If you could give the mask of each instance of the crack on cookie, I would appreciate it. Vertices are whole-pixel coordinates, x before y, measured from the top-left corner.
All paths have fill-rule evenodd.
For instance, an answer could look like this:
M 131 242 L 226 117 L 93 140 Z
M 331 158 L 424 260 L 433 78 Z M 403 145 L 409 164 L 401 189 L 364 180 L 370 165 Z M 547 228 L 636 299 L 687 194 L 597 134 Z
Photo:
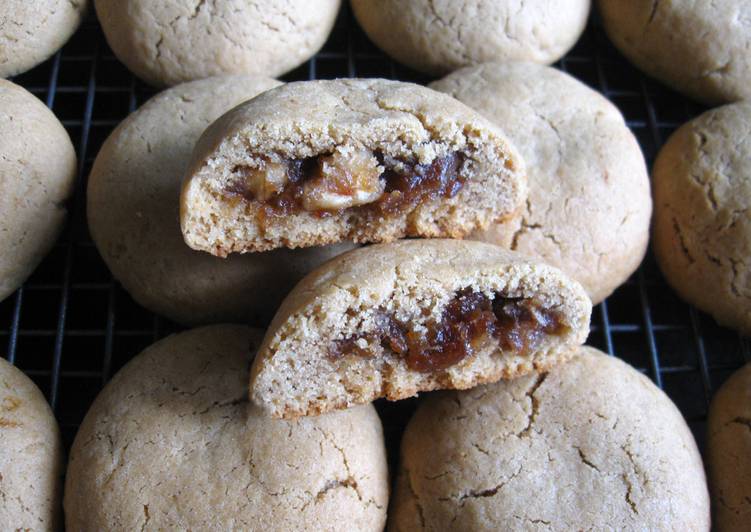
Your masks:
M 144 504 L 143 506 L 143 510 L 145 519 L 141 527 L 141 532 L 143 532 L 146 528 L 147 527 L 150 520 L 149 506 L 148 504 Z
M 406 484 L 413 498 L 418 515 L 419 520 L 421 525 L 421 529 L 425 529 L 426 524 L 423 509 L 420 503 L 419 497 L 413 485 L 411 471 L 406 469 L 405 468 L 403 472 L 407 480 Z
M 600 469 L 590 460 L 587 457 L 583 451 L 579 446 L 574 445 L 573 447 L 577 450 L 580 459 L 582 463 L 591 468 L 595 470 L 599 473 L 601 473 Z
M 653 0 L 651 9 L 647 22 L 647 26 L 646 24 L 645 30 L 652 24 L 657 14 L 661 0 Z
M 632 484 L 628 477 L 626 473 L 622 473 L 621 477 L 625 484 L 627 489 L 625 496 L 625 500 L 628 504 L 632 512 L 638 515 L 639 514 L 637 506 L 635 502 L 632 498 L 632 488 L 633 490 Z
M 684 255 L 690 263 L 688 264 L 693 264 L 696 262 L 694 258 L 690 252 L 686 244 L 681 227 L 676 218 L 672 216 L 672 224 L 676 237 L 677 235 L 679 245 Z
M 464 506 L 466 500 L 469 499 L 484 498 L 493 497 L 504 487 L 518 476 L 523 471 L 523 465 L 520 465 L 518 470 L 506 479 L 496 485 L 489 488 L 473 490 L 464 493 L 459 496 L 460 506 Z
M 726 423 L 726 426 L 732 424 L 736 424 L 744 426 L 750 431 L 751 431 L 751 418 L 748 418 L 739 416 L 733 419 Z
M 528 417 L 526 427 L 516 434 L 517 437 L 522 438 L 527 437 L 533 429 L 533 426 L 536 420 L 539 408 L 539 400 L 535 395 L 537 391 L 547 378 L 548 374 L 547 373 L 537 374 L 536 379 L 530 388 L 525 393 L 525 397 L 529 399 L 531 403 L 531 411 Z

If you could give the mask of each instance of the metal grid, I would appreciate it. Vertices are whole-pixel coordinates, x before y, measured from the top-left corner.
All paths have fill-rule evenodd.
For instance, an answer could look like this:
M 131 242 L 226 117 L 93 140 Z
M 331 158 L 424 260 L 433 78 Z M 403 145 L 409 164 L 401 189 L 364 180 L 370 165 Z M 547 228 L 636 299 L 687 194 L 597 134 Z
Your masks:
M 13 79 L 44 100 L 64 124 L 76 146 L 79 162 L 77 186 L 70 204 L 70 218 L 59 243 L 22 288 L 0 304 L 0 353 L 27 373 L 46 394 L 60 422 L 66 446 L 71 443 L 77 427 L 97 393 L 114 372 L 146 346 L 178 328 L 138 306 L 112 278 L 90 239 L 85 221 L 85 181 L 100 146 L 113 127 L 155 92 L 132 76 L 110 51 L 96 21 L 92 15 L 61 52 L 35 69 Z M 594 309 L 589 343 L 620 357 L 647 373 L 678 404 L 702 447 L 708 401 L 715 389 L 736 369 L 751 358 L 748 342 L 680 301 L 665 284 L 650 253 L 639 271 L 606 301 Z M 611 47 L 594 16 L 576 47 L 557 66 L 605 94 L 620 108 L 640 142 L 650 165 L 660 145 L 676 127 L 704 110 L 640 74 Z M 352 77 L 385 77 L 426 83 L 430 80 L 389 60 L 365 38 L 345 4 L 329 41 L 317 56 L 282 79 L 287 81 L 317 78 Z M 383 417 L 390 450 L 396 449 L 402 428 L 414 408 L 414 400 L 391 404 L 382 402 L 377 405 Z

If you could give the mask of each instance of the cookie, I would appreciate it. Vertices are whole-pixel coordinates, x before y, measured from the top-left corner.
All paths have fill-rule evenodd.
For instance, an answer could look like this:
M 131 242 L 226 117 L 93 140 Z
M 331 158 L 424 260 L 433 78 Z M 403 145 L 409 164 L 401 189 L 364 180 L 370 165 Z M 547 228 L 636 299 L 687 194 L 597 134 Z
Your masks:
M 584 346 L 569 362 L 540 375 L 532 375 L 463 392 L 444 392 L 432 395 L 422 402 L 405 430 L 401 446 L 401 465 L 389 513 L 389 529 L 393 531 L 411 530 L 662 530 L 709 531 L 709 503 L 702 461 L 692 435 L 678 409 L 649 379 L 618 359 Z
M 497 224 L 470 237 L 503 246 L 537 258 L 561 269 L 582 284 L 595 304 L 600 302 L 633 273 L 642 261 L 647 247 L 652 204 L 649 179 L 644 158 L 637 142 L 617 108 L 601 95 L 567 74 L 555 69 L 530 63 L 489 63 L 459 70 L 432 84 L 431 88 L 447 93 L 480 112 L 500 126 L 518 148 L 527 165 L 529 182 L 529 196 L 521 216 L 508 222 Z
M 0 250 L 0 300 L 4 299 L 18 288 L 32 272 L 54 244 L 63 225 L 66 213 L 65 201 L 72 192 L 76 170 L 76 156 L 68 134 L 52 112 L 36 97 L 21 87 L 5 80 L 0 80 Z
M 407 236 L 459 238 L 494 221 L 513 216 L 527 194 L 522 160 L 496 127 L 457 100 L 419 85 L 378 79 L 294 82 L 267 92 L 228 113 L 212 124 L 197 142 L 183 187 L 181 202 L 182 231 L 187 245 L 222 257 L 232 252 L 265 251 L 283 246 L 293 248 L 352 240 L 359 242 L 388 241 Z
M 247 401 L 247 369 L 262 333 L 239 326 L 222 325 L 196 329 L 169 337 L 151 346 L 125 366 L 102 391 L 87 414 L 71 449 L 64 500 L 67 530 L 383 530 L 388 499 L 388 475 L 381 422 L 371 405 L 319 417 L 288 422 L 269 418 Z
M 63 46 L 79 26 L 85 14 L 88 0 L 3 0 L 0 4 L 0 79 L 22 73 L 43 62 Z
M 655 204 L 654 235 L 653 246 L 658 263 L 667 281 L 685 300 L 711 315 L 721 324 L 751 335 L 751 279 L 748 268 L 751 261 L 751 219 L 748 214 L 751 203 L 751 103 L 744 102 L 713 109 L 682 126 L 667 141 L 658 155 L 653 168 L 653 188 Z
M 61 523 L 60 503 L 62 495 L 63 449 L 58 426 L 51 409 L 42 393 L 33 382 L 19 370 L 0 357 L 0 522 L 4 530 L 28 530 L 51 531 L 58 530 Z
M 225 74 L 251 74 L 273 77 L 286 73 L 306 61 L 322 47 L 333 27 L 340 5 L 340 0 L 227 0 L 221 1 L 173 0 L 155 5 L 153 0 L 95 0 L 96 11 L 108 43 L 117 57 L 137 76 L 155 86 L 168 86 L 187 81 Z
M 234 106 L 279 83 L 273 80 L 246 75 L 209 78 L 177 86 L 156 96 L 125 120 L 107 139 L 96 159 L 88 183 L 88 218 L 90 231 L 100 253 L 114 275 L 140 304 L 177 322 L 190 324 L 228 321 L 268 322 L 283 298 L 305 274 L 319 264 L 352 246 L 343 244 L 324 248 L 313 248 L 294 252 L 283 250 L 224 260 L 191 250 L 184 243 L 179 227 L 178 200 L 181 180 L 195 142 L 209 123 Z
M 694 99 L 712 105 L 740 100 L 751 97 L 751 59 L 747 51 L 751 45 L 751 4 L 744 0 L 723 0 L 719 2 L 661 2 L 653 0 L 599 0 L 598 5 L 604 27 L 612 42 L 635 66 L 676 90 Z
M 717 531 L 743 531 L 751 521 L 751 363 L 730 376 L 713 398 L 708 414 L 707 439 L 707 449 L 708 469 L 713 505 L 713 523 Z
M 333 259 L 303 279 L 283 302 L 266 335 L 251 372 L 251 398 L 275 417 L 291 417 L 314 414 L 368 402 L 380 397 L 396 400 L 416 395 L 420 391 L 447 388 L 466 388 L 543 369 L 566 359 L 573 347 L 584 342 L 588 334 L 591 304 L 582 287 L 554 268 L 486 243 L 438 239 L 404 241 L 358 249 Z
M 370 39 L 390 56 L 414 69 L 430 74 L 444 74 L 465 66 L 488 61 L 527 61 L 550 64 L 562 57 L 575 43 L 585 28 L 590 8 L 590 0 L 484 0 L 471 3 L 427 0 L 352 0 L 351 4 L 356 18 Z

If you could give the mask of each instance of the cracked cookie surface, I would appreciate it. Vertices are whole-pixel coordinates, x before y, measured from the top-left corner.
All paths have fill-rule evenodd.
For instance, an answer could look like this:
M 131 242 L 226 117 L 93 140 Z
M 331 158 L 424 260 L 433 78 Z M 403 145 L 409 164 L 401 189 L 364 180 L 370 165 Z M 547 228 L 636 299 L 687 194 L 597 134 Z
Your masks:
M 66 201 L 72 192 L 76 171 L 76 153 L 67 132 L 52 112 L 35 96 L 23 88 L 8 81 L 0 80 L 0 251 L 0 301 L 14 292 L 27 278 L 53 246 L 63 226 L 67 212 Z
M 659 153 L 653 168 L 653 186 L 655 210 L 653 247 L 659 264 L 669 284 L 687 301 L 713 316 L 720 324 L 738 329 L 745 334 L 751 334 L 751 187 L 751 103 L 742 102 L 710 110 L 679 128 L 668 140 Z
M 569 361 L 545 373 L 483 386 L 465 392 L 439 392 L 426 398 L 408 424 L 401 445 L 401 463 L 389 516 L 389 530 L 676 530 L 708 531 L 709 527 L 709 505 L 702 462 L 691 433 L 677 408 L 650 380 L 620 360 L 584 346 Z
M 595 304 L 599 303 L 634 272 L 643 259 L 647 247 L 652 203 L 647 169 L 639 146 L 618 109 L 600 94 L 559 70 L 530 63 L 501 64 L 489 63 L 459 70 L 429 86 L 434 89 L 447 93 L 473 108 L 502 128 L 519 150 L 527 165 L 529 196 L 520 216 L 513 220 L 495 225 L 469 237 L 502 246 L 540 259 L 563 270 L 582 284 Z
M 555 268 L 489 244 L 479 242 L 435 239 L 431 240 L 409 240 L 365 247 L 336 257 L 304 278 L 284 301 L 267 332 L 251 372 L 251 399 L 277 418 L 311 415 L 373 401 L 381 396 L 396 401 L 432 389 L 466 389 L 480 384 L 544 370 L 567 359 L 573 349 L 584 342 L 588 333 L 591 304 L 582 287 Z
M 109 45 L 120 60 L 139 77 L 155 86 L 168 86 L 187 81 L 225 74 L 251 74 L 276 77 L 298 66 L 318 51 L 330 33 L 342 0 L 174 0 L 155 3 L 151 0 L 95 0 L 96 11 Z
M 195 324 L 228 321 L 268 323 L 283 298 L 305 274 L 329 258 L 352 247 L 344 244 L 322 248 L 312 248 L 295 252 L 283 250 L 223 260 L 192 250 L 184 243 L 179 225 L 178 198 L 183 174 L 196 141 L 207 126 L 226 111 L 263 91 L 279 85 L 276 80 L 247 75 L 217 77 L 183 84 L 158 94 L 125 120 L 104 143 L 95 161 L 88 181 L 87 208 L 89 228 L 99 251 L 113 274 L 140 304 L 177 322 Z
M 79 26 L 86 12 L 88 0 L 3 0 L 0 4 L 0 78 L 10 77 L 24 72 L 45 61 L 64 45 Z
M 19 370 L 0 357 L 0 522 L 5 530 L 24 530 L 55 531 L 60 529 L 61 521 L 62 478 L 64 467 L 64 453 L 58 425 L 53 413 L 44 396 L 34 383 Z
M 713 524 L 719 532 L 744 530 L 751 521 L 751 363 L 730 376 L 713 398 L 708 414 L 707 437 L 707 454 L 709 478 L 713 504 Z
M 590 9 L 590 0 L 474 0 L 468 3 L 445 0 L 352 0 L 352 9 L 358 21 L 373 42 L 394 58 L 417 70 L 431 74 L 444 74 L 462 67 L 487 61 L 530 61 L 547 64 L 553 63 L 572 47 L 584 29 Z
M 751 59 L 748 50 L 751 45 L 751 4 L 745 0 L 696 1 L 690 2 L 670 0 L 597 0 L 605 31 L 618 49 L 640 69 L 690 97 L 708 104 L 718 104 L 736 101 L 751 97 Z
M 225 114 L 208 128 L 197 143 L 183 184 L 180 215 L 183 235 L 188 246 L 222 256 L 235 252 L 264 251 L 281 247 L 305 247 L 349 240 L 357 242 L 386 242 L 407 236 L 458 238 L 498 220 L 513 218 L 527 195 L 524 162 L 498 128 L 470 108 L 447 95 L 414 84 L 380 79 L 344 79 L 290 83 L 266 92 Z
M 262 332 L 239 326 L 218 325 L 176 334 L 155 344 L 128 363 L 101 392 L 87 414 L 72 447 L 66 481 L 65 500 L 66 527 L 70 530 L 153 530 L 176 529 L 203 530 L 382 530 L 386 519 L 388 480 L 383 434 L 379 417 L 370 405 L 320 417 L 289 422 L 270 419 L 247 401 L 247 371 Z

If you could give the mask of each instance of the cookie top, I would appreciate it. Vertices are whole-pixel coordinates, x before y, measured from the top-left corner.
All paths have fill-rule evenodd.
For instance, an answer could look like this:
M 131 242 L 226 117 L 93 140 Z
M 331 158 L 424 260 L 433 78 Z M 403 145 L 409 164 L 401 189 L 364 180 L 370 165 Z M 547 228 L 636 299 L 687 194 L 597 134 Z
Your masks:
M 0 357 L 0 522 L 3 528 L 13 530 L 41 530 L 52 531 L 60 529 L 61 519 L 60 505 L 62 494 L 63 450 L 58 427 L 52 411 L 43 395 L 34 383 L 19 370 Z
M 71 450 L 65 490 L 65 517 L 68 530 L 153 530 L 176 529 L 209 530 L 383 530 L 388 499 L 388 475 L 381 422 L 371 405 L 339 413 L 291 422 L 268 419 L 247 401 L 247 370 L 262 333 L 241 326 L 220 325 L 191 330 L 159 341 L 128 363 L 106 386 L 87 413 Z
M 669 284 L 688 302 L 711 314 L 720 324 L 738 329 L 746 334 L 751 334 L 751 280 L 747 267 L 751 259 L 751 218 L 748 213 L 751 206 L 751 103 L 740 102 L 711 110 L 682 126 L 668 140 L 659 153 L 653 168 L 653 186 L 655 210 L 653 247 L 659 264 Z
M 709 530 L 709 503 L 701 459 L 693 438 L 677 407 L 649 379 L 623 362 L 591 348 L 582 347 L 571 361 L 544 374 L 520 378 L 461 392 L 440 392 L 425 399 L 409 422 L 402 441 L 400 471 L 389 517 L 391 530 L 445 530 L 447 522 L 454 530 L 510 530 L 542 528 L 560 530 Z
M 85 14 L 88 0 L 3 0 L 0 4 L 0 78 L 10 77 L 28 70 L 50 57 L 66 42 L 79 26 Z
M 296 253 L 284 250 L 224 260 L 191 250 L 183 241 L 178 220 L 178 202 L 181 180 L 195 142 L 207 126 L 225 111 L 267 89 L 280 84 L 275 80 L 246 75 L 211 78 L 187 83 L 165 91 L 150 100 L 118 126 L 103 145 L 95 161 L 88 183 L 88 218 L 90 230 L 99 251 L 115 276 L 140 304 L 179 323 L 202 323 L 230 320 L 262 322 L 271 318 L 281 300 L 300 278 L 314 267 L 351 246 L 343 245 L 325 248 L 313 248 Z
M 497 126 L 452 97 L 416 84 L 383 79 L 339 79 L 295 82 L 271 90 L 233 109 L 214 122 L 197 141 L 184 182 L 181 199 L 181 224 L 185 241 L 193 248 L 223 256 L 229 253 L 264 251 L 281 247 L 304 247 L 350 240 L 357 242 L 386 242 L 407 236 L 459 238 L 501 219 L 514 216 L 526 195 L 526 177 L 522 159 Z
M 395 400 L 415 395 L 421 391 L 449 388 L 466 389 L 480 384 L 542 370 L 567 359 L 575 346 L 582 344 L 588 335 L 591 304 L 582 287 L 551 266 L 486 243 L 459 240 L 419 239 L 365 247 L 336 257 L 305 277 L 284 301 L 267 332 L 251 372 L 251 398 L 274 416 L 289 417 L 319 413 L 372 401 L 380 396 Z
M 527 165 L 529 196 L 520 217 L 508 222 L 492 225 L 488 230 L 476 233 L 471 237 L 496 244 L 536 257 L 563 270 L 583 285 L 596 305 L 629 277 L 641 262 L 647 247 L 652 204 L 649 179 L 644 158 L 637 142 L 617 108 L 601 95 L 567 74 L 552 68 L 530 63 L 489 63 L 459 70 L 432 84 L 431 88 L 445 92 L 477 110 L 500 126 L 518 148 Z
M 653 0 L 598 0 L 598 6 L 606 32 L 619 50 L 639 68 L 678 91 L 707 104 L 718 104 L 740 100 L 751 96 L 751 59 L 747 51 L 751 43 L 751 4 L 745 0 L 724 0 L 708 2 L 661 2 Z
M 154 4 L 153 0 L 95 0 L 96 11 L 109 45 L 120 60 L 139 77 L 155 86 L 168 86 L 187 81 L 225 74 L 251 74 L 274 77 L 292 70 L 317 52 L 329 35 L 340 7 L 340 0 L 238 0 L 212 1 L 176 0 Z
M 472 2 L 456 2 L 425 0 L 352 0 L 351 4 L 356 18 L 367 34 L 380 48 L 399 61 L 417 70 L 430 74 L 444 74 L 461 67 L 488 61 L 529 61 L 548 64 L 557 60 L 571 48 L 584 30 L 590 9 L 590 0 L 476 0 Z
M 37 98 L 23 88 L 8 81 L 0 80 L 0 250 L 0 301 L 19 287 L 53 245 L 62 227 L 66 212 L 65 202 L 72 191 L 76 169 L 76 156 L 68 134 L 52 112 Z
M 748 364 L 731 376 L 716 393 L 711 403 L 708 415 L 707 438 L 707 450 L 708 468 L 714 515 L 713 522 L 717 530 L 728 531 L 745 529 L 751 521 L 751 364 Z

